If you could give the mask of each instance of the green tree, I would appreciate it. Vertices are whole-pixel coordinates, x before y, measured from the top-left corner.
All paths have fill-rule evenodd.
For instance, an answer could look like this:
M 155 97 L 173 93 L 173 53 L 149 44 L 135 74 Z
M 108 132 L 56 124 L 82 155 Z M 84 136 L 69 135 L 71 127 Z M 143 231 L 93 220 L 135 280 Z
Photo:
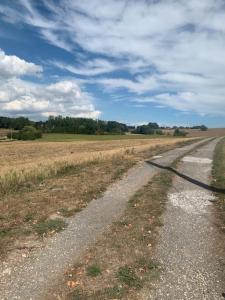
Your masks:
M 26 126 L 18 132 L 16 132 L 12 133 L 12 138 L 14 139 L 23 140 L 34 140 L 42 137 L 42 135 L 41 131 L 37 130 L 35 127 L 31 126 Z M 11 132 L 9 135 L 8 133 L 8 138 L 11 138 Z

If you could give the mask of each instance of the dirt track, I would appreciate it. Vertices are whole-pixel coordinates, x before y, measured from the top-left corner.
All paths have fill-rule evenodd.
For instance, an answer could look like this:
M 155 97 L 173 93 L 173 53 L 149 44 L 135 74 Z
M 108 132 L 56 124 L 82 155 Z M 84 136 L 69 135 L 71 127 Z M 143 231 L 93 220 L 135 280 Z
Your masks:
M 0 289 L 1 293 L 1 299 L 21 299 L 25 300 L 30 299 L 45 299 L 44 295 L 52 286 L 56 284 L 58 279 L 65 270 L 76 261 L 84 250 L 89 246 L 106 230 L 108 226 L 122 214 L 126 206 L 127 202 L 133 194 L 150 180 L 159 170 L 149 164 L 145 163 L 134 167 L 128 173 L 122 180 L 112 185 L 102 198 L 92 201 L 87 208 L 70 220 L 68 228 L 48 241 L 47 246 L 26 258 L 23 264 L 16 266 L 7 265 L 7 262 L 1 266 L 2 270 L 1 285 Z M 157 161 L 165 165 L 171 164 L 174 160 L 203 142 L 203 141 L 187 146 L 166 152 Z
M 158 300 L 171 299 L 176 300 L 189 299 L 198 300 L 214 300 L 225 299 L 222 295 L 225 291 L 225 260 L 224 237 L 214 222 L 214 218 L 212 201 L 216 200 L 215 196 L 212 192 L 213 188 L 210 187 L 213 152 L 218 139 L 202 147 L 196 151 L 183 158 L 179 164 L 173 186 L 169 192 L 166 212 L 163 219 L 164 226 L 161 231 L 158 245 L 155 251 L 155 256 L 160 262 L 163 270 L 161 279 L 152 292 L 146 291 L 142 294 L 142 299 L 153 299 Z

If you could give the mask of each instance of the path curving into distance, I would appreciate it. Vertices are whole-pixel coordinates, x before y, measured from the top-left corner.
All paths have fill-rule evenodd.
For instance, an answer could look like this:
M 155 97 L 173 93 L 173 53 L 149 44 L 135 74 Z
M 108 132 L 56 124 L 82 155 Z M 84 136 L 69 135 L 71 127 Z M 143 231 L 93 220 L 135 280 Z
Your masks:
M 92 201 L 84 210 L 68 220 L 69 224 L 67 228 L 63 231 L 50 238 L 45 248 L 35 251 L 21 264 L 17 266 L 10 266 L 6 264 L 0 266 L 1 275 L 0 276 L 0 300 L 10 300 L 16 299 L 27 300 L 43 300 L 47 291 L 51 290 L 51 287 L 55 286 L 63 273 L 76 262 L 84 251 L 95 242 L 102 233 L 106 230 L 109 225 L 120 217 L 125 209 L 127 203 L 137 190 L 148 183 L 151 178 L 161 170 L 147 163 L 141 163 L 130 169 L 126 175 L 119 181 L 111 185 L 101 198 Z M 205 139 L 192 144 L 163 153 L 156 161 L 163 165 L 169 165 L 176 159 L 197 146 L 205 143 Z
M 163 216 L 163 223 L 164 225 L 160 231 L 159 241 L 155 251 L 155 258 L 161 263 L 162 269 L 161 278 L 152 291 L 145 291 L 140 299 L 148 300 L 152 299 L 157 300 L 220 300 L 224 299 L 223 293 L 225 292 L 225 245 L 224 236 L 214 223 L 214 216 L 212 202 L 217 199 L 213 191 L 225 193 L 225 190 L 221 190 L 210 187 L 213 155 L 215 147 L 219 139 L 214 140 L 181 159 L 176 170 L 171 169 L 176 175 L 173 182 L 173 186 L 169 192 L 166 210 Z

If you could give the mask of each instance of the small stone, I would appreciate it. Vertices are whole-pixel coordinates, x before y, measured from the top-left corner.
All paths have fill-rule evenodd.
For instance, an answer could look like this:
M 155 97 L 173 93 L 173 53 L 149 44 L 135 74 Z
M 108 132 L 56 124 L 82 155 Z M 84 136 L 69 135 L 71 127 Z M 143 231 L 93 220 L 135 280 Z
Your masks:
M 10 275 L 11 273 L 11 268 L 6 268 L 8 269 L 3 270 L 3 275 Z

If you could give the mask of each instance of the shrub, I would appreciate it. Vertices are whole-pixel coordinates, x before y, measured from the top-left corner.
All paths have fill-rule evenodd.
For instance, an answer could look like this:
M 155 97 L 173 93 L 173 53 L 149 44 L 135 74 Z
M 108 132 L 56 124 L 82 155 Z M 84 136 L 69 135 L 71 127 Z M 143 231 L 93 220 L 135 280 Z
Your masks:
M 162 130 L 160 129 L 158 129 L 154 132 L 158 135 L 163 135 L 164 134 Z
M 186 136 L 187 134 L 187 132 L 183 131 L 179 130 L 181 129 L 176 128 L 173 135 L 176 136 Z
M 32 126 L 25 126 L 23 129 L 18 132 L 13 132 L 11 136 L 11 133 L 8 134 L 7 137 L 10 138 L 12 137 L 13 139 L 22 140 L 34 140 L 42 137 L 42 132 L 38 130 Z
M 51 231 L 58 232 L 64 229 L 67 225 L 64 220 L 57 218 L 59 219 L 53 219 L 45 221 L 44 222 L 33 225 L 34 229 L 37 233 L 37 234 L 42 235 L 46 234 Z
M 200 128 L 201 131 L 207 131 L 208 129 L 205 125 L 201 125 Z

